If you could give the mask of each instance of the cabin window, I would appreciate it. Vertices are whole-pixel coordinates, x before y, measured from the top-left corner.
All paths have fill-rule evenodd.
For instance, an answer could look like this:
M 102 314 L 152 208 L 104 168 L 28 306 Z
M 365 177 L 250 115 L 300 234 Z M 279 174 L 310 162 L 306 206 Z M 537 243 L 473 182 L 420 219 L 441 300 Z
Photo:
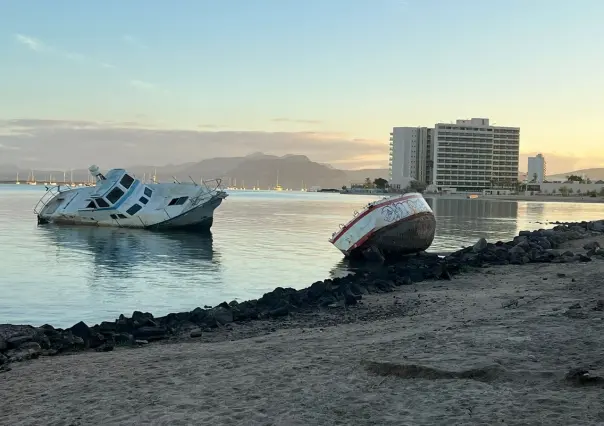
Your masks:
M 104 208 L 110 207 L 106 200 L 102 198 L 98 198 L 96 199 L 96 203 L 99 207 Z
M 144 195 L 150 198 L 151 198 L 153 192 L 150 188 L 146 187 L 145 187 L 144 191 Z
M 85 207 L 88 209 L 96 209 L 97 207 L 95 203 L 91 200 L 87 206 Z
M 175 205 L 181 205 L 185 203 L 187 201 L 188 197 L 189 196 L 184 196 L 186 197 L 181 197 L 172 199 L 169 203 L 168 205 L 170 206 Z
M 117 214 L 117 217 L 121 219 L 127 219 L 127 216 L 126 216 L 122 214 Z
M 138 204 L 135 204 L 129 208 L 126 212 L 127 213 L 132 216 L 142 209 L 142 206 Z
M 148 203 L 148 199 L 145 197 L 141 197 L 139 200 L 141 203 L 146 204 Z
M 112 214 L 109 216 L 113 219 L 117 219 L 117 215 L 116 214 Z
M 114 204 L 124 195 L 124 191 L 117 187 L 116 187 L 108 193 L 106 197 L 108 201 Z
M 130 188 L 130 187 L 134 181 L 134 180 L 130 175 L 126 174 L 122 177 L 120 183 L 123 187 L 127 189 Z

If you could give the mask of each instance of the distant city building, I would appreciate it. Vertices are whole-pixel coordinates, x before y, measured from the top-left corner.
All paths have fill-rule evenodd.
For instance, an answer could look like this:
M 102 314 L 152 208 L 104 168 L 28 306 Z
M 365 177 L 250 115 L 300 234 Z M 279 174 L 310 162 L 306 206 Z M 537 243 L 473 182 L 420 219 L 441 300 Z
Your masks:
M 534 157 L 528 157 L 528 164 L 527 181 L 534 183 L 543 183 L 545 179 L 546 175 L 546 163 L 545 159 L 542 154 L 538 154 Z
M 491 126 L 488 118 L 473 118 L 469 120 L 457 120 L 455 124 L 449 123 L 437 123 L 434 128 L 418 127 L 395 127 L 391 133 L 390 144 L 390 182 L 393 189 L 403 188 L 413 179 L 429 184 L 433 184 L 438 190 L 473 191 L 480 191 L 493 188 L 508 189 L 514 188 L 518 181 L 519 145 L 520 128 L 514 127 Z
M 390 154 L 389 169 L 390 186 L 395 189 L 403 189 L 408 186 L 411 181 L 416 180 L 421 182 L 430 183 L 432 170 L 432 163 L 431 158 L 433 129 L 425 127 L 395 127 L 390 134 Z

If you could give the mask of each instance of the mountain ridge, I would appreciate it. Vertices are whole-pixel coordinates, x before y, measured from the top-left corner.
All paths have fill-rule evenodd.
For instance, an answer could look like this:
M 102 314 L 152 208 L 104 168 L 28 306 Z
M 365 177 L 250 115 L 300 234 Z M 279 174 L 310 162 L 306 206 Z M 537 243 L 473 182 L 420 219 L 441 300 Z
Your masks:
M 140 178 L 148 178 L 156 173 L 158 181 L 184 181 L 221 178 L 225 186 L 272 188 L 278 184 L 285 188 L 296 189 L 318 186 L 325 188 L 336 188 L 363 180 L 388 177 L 388 169 L 341 170 L 330 165 L 311 161 L 307 156 L 299 154 L 287 154 L 283 156 L 268 155 L 260 152 L 255 152 L 241 157 L 219 157 L 178 164 L 169 164 L 164 166 L 140 165 L 124 167 L 130 172 Z M 54 181 L 63 181 L 63 172 L 68 182 L 72 172 L 74 181 L 87 181 L 89 174 L 88 169 L 74 169 L 73 171 L 53 170 L 35 170 L 36 181 L 49 182 L 51 175 Z M 21 169 L 13 165 L 0 165 L 0 181 L 14 180 L 18 171 L 20 181 L 26 181 L 31 170 Z

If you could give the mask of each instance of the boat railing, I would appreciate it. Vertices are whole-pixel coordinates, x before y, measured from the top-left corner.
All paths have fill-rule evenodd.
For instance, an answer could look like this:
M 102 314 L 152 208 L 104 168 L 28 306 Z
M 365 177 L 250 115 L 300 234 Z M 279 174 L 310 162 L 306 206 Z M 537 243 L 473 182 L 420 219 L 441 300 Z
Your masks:
M 206 189 L 209 192 L 214 192 L 222 190 L 222 185 L 221 187 L 222 180 L 219 178 L 214 179 L 206 180 L 202 179 L 202 184 Z
M 45 193 L 40 199 L 34 208 L 34 214 L 38 215 L 44 208 L 54 197 L 60 193 L 73 189 L 68 183 L 64 185 L 47 186 Z M 66 189 L 62 191 L 62 187 Z

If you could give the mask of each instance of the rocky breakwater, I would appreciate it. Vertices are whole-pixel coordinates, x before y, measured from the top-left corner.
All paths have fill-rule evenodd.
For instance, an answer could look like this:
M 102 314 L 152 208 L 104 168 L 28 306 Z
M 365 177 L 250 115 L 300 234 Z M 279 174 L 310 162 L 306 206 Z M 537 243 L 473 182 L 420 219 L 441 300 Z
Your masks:
M 482 239 L 474 245 L 452 253 L 445 257 L 426 253 L 406 257 L 394 264 L 380 265 L 363 265 L 355 273 L 342 278 L 329 279 L 317 282 L 302 290 L 279 287 L 256 300 L 241 302 L 222 303 L 214 307 L 197 308 L 191 311 L 174 313 L 159 317 L 136 310 L 129 318 L 123 315 L 113 321 L 105 321 L 91 327 L 82 321 L 67 329 L 55 328 L 49 325 L 38 327 L 23 325 L 0 325 L 0 372 L 11 362 L 84 350 L 111 351 L 117 346 L 139 346 L 155 341 L 188 338 L 199 338 L 202 334 L 231 327 L 233 323 L 242 324 L 257 320 L 278 321 L 291 315 L 341 307 L 354 308 L 366 294 L 393 292 L 397 287 L 431 279 L 451 279 L 453 275 L 480 266 L 515 264 L 520 265 L 533 262 L 589 262 L 596 256 L 604 259 L 604 252 L 597 243 L 586 243 L 582 254 L 559 248 L 566 242 L 604 234 L 604 221 L 559 224 L 552 229 L 522 232 L 511 241 L 490 243 Z
M 509 264 L 518 265 L 529 263 L 551 263 L 590 262 L 595 255 L 604 259 L 604 251 L 597 242 L 591 242 L 584 245 L 582 250 L 566 250 L 560 248 L 566 243 L 573 240 L 577 240 L 604 235 L 604 220 L 599 221 L 560 224 L 551 229 L 543 229 L 532 231 L 522 231 L 512 241 L 491 243 L 482 238 L 473 246 L 465 248 L 451 254 L 444 259 L 447 264 L 451 264 L 478 267 L 493 265 L 505 265 Z

